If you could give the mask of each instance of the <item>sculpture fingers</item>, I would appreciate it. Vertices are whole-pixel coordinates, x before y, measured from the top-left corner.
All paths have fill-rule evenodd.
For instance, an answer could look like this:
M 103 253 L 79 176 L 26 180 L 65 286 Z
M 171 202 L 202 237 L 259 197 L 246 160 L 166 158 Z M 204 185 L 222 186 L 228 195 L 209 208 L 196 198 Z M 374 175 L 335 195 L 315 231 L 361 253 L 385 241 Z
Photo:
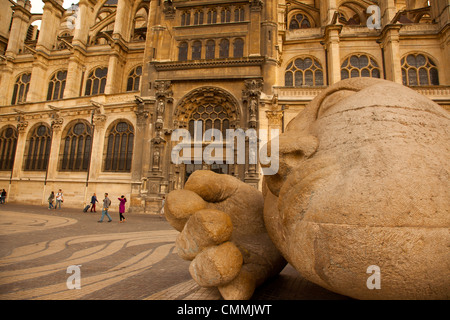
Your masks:
M 242 267 L 243 259 L 241 252 L 232 242 L 226 242 L 217 246 L 213 246 L 206 249 L 199 253 L 191 263 L 189 269 L 192 278 L 202 287 L 213 287 L 222 286 L 227 284 L 237 277 Z
M 179 256 L 186 260 L 193 260 L 195 256 L 205 249 L 212 246 L 218 245 L 227 241 L 231 238 L 233 228 L 231 220 L 228 214 L 218 210 L 208 209 L 203 209 L 195 213 L 190 217 L 176 241 Z
M 211 171 L 205 170 L 198 170 L 192 173 L 185 185 L 185 189 L 193 191 L 203 198 L 206 201 L 214 203 L 217 202 L 221 202 L 227 199 L 231 196 L 237 191 L 239 184 L 235 183 L 237 179 L 233 177 L 228 175 L 218 174 Z
M 186 190 L 174 190 L 168 194 L 165 206 L 165 215 L 167 220 L 176 230 L 181 232 L 191 215 L 198 211 L 206 208 L 207 204 L 199 195 L 192 191 Z

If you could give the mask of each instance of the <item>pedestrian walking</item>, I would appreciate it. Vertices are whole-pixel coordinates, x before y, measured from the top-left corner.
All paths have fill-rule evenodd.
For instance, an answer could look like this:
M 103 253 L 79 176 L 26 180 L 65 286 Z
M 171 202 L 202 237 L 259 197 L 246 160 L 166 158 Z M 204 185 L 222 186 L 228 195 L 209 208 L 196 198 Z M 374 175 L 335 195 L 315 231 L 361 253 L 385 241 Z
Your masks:
M 51 191 L 51 193 L 48 198 L 49 207 L 48 208 L 49 210 L 53 208 L 53 202 L 55 198 L 55 196 L 54 191 Z
M 0 195 L 0 202 L 1 204 L 5 204 L 6 202 L 6 197 L 7 193 L 5 189 L 3 189 Z
M 105 197 L 103 201 L 102 215 L 100 220 L 97 222 L 103 222 L 104 217 L 105 215 L 109 218 L 108 222 L 111 222 L 112 220 L 112 219 L 108 212 L 109 208 L 111 204 L 111 200 L 108 197 L 108 193 L 105 193 Z
M 127 200 L 123 194 L 120 199 L 119 197 L 118 200 L 120 201 L 119 208 L 120 219 L 119 223 L 125 222 L 126 220 L 124 216 L 123 217 L 123 213 L 125 213 L 125 204 L 127 201 Z
M 89 211 L 93 212 L 96 212 L 96 202 L 98 202 L 96 195 L 96 194 L 95 192 L 91 198 L 91 210 Z
M 165 195 L 164 197 L 163 195 L 162 200 L 160 211 L 160 217 L 164 217 L 164 212 L 165 214 L 164 210 L 165 204 Z
M 63 202 L 64 201 L 62 189 L 59 189 L 59 190 L 56 195 L 56 201 L 54 209 L 56 210 L 59 204 L 59 209 L 61 209 L 61 205 Z

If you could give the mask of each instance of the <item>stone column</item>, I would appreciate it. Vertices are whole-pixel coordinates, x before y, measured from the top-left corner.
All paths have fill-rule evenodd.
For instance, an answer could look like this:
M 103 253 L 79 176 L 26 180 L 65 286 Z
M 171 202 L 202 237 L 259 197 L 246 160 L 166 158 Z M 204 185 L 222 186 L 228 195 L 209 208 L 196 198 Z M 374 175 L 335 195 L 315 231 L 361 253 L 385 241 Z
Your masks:
M 56 40 L 57 34 L 61 19 L 65 11 L 65 10 L 62 6 L 62 1 L 58 0 L 43 0 L 44 4 L 43 10 L 42 21 L 39 36 L 37 43 L 36 49 L 48 51 L 53 49 L 53 46 Z
M 12 8 L 14 12 L 11 28 L 8 41 L 8 45 L 6 51 L 5 56 L 11 59 L 15 58 L 19 52 L 19 51 L 23 49 L 24 42 L 26 38 L 29 22 L 32 15 L 30 11 L 31 6 L 29 1 L 17 0 L 17 5 L 13 6 Z
M 105 94 L 111 94 L 116 93 L 121 91 L 123 72 L 124 63 L 125 63 L 123 55 L 123 51 L 119 42 L 117 42 L 111 45 L 111 49 L 108 67 L 108 73 L 106 85 L 105 90 Z
M 34 54 L 34 60 L 31 75 L 30 85 L 27 97 L 27 102 L 32 102 L 45 101 L 46 97 L 48 82 L 46 75 L 48 63 L 48 60 L 45 54 L 39 52 L 39 53 Z
M 381 23 L 382 27 L 389 25 L 395 16 L 397 12 L 397 11 L 394 0 L 381 0 L 379 4 L 381 12 Z
M 75 28 L 72 43 L 73 48 L 72 55 L 69 59 L 68 67 L 68 71 L 65 90 L 64 94 L 64 98 L 79 97 L 81 87 L 84 80 L 84 73 L 85 71 L 84 62 L 88 37 L 89 28 L 93 20 L 91 12 L 93 11 L 93 4 L 92 0 L 80 0 L 78 4 L 78 9 L 76 12 L 76 21 L 74 24 Z
M 130 41 L 130 34 L 131 28 L 128 27 L 131 25 L 132 17 L 132 11 L 133 5 L 135 1 L 133 0 L 119 0 L 118 2 L 116 14 L 115 21 L 114 25 L 113 38 L 116 39 L 120 37 L 126 41 Z
M 399 42 L 399 32 L 401 28 L 401 25 L 387 25 L 383 30 L 381 38 L 381 47 L 384 48 L 384 55 L 386 70 L 386 79 L 392 81 L 402 84 L 403 82 L 402 78 L 400 49 Z
M 7 60 L 5 65 L 0 69 L 0 75 L 2 90 L 3 94 L 0 95 L 0 105 L 8 105 L 11 103 L 13 92 L 13 88 L 15 79 L 12 78 L 12 73 L 14 68 L 14 64 L 11 60 Z
M 332 85 L 337 82 L 341 80 L 340 72 L 341 66 L 340 56 L 339 35 L 342 29 L 342 25 L 330 25 L 325 28 L 325 35 L 326 39 L 325 40 L 326 46 L 328 53 L 328 76 L 329 84 Z
M 23 170 L 23 162 L 27 135 L 28 131 L 28 122 L 25 115 L 20 113 L 17 117 L 18 122 L 17 126 L 18 134 L 16 152 L 14 160 L 14 164 L 12 178 L 14 179 L 18 179 L 22 176 Z
M 153 101 L 140 98 L 141 97 L 136 96 L 136 106 L 134 111 L 136 115 L 136 120 L 133 157 L 132 162 L 131 176 L 132 182 L 130 200 L 130 209 L 134 212 L 143 212 L 145 208 L 145 199 L 148 191 L 146 182 L 147 180 L 145 173 L 147 172 L 146 163 L 148 166 L 149 145 L 149 141 L 148 137 L 151 130 L 150 125 L 151 118 L 150 107 Z
M 250 41 L 249 48 L 249 56 L 261 56 L 261 17 L 263 5 L 263 0 L 250 0 L 250 19 L 249 34 L 248 41 Z
M 61 144 L 62 130 L 64 119 L 59 111 L 55 111 L 50 113 L 52 133 L 51 149 L 50 152 L 47 173 L 47 181 L 53 181 L 56 177 L 57 172 L 59 167 L 59 160 L 60 148 Z

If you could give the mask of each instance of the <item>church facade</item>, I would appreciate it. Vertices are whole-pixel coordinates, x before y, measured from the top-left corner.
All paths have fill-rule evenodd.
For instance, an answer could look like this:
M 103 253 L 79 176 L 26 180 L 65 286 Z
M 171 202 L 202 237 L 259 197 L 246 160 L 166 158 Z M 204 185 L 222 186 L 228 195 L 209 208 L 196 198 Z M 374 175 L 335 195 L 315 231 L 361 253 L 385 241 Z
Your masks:
M 209 129 L 255 131 L 278 129 L 281 133 L 289 121 L 326 87 L 343 79 L 354 77 L 382 78 L 409 86 L 428 97 L 448 110 L 450 105 L 450 9 L 448 0 L 423 1 L 315 0 L 304 1 L 290 0 L 81 0 L 70 8 L 63 8 L 61 0 L 44 0 L 43 14 L 31 14 L 29 0 L 0 0 L 0 6 L 7 19 L 2 19 L 0 31 L 0 189 L 6 189 L 10 203 L 45 204 L 51 191 L 63 190 L 65 206 L 83 208 L 94 192 L 100 199 L 106 191 L 113 200 L 125 194 L 132 212 L 154 213 L 158 210 L 163 196 L 172 190 L 181 188 L 194 170 L 205 169 L 234 176 L 260 189 L 262 178 L 259 166 L 247 160 L 252 156 L 246 147 L 244 164 L 237 161 L 210 163 L 195 158 L 189 163 L 174 163 L 172 152 L 179 141 L 173 141 L 173 133 L 180 129 L 202 135 Z M 41 21 L 39 30 L 34 24 Z

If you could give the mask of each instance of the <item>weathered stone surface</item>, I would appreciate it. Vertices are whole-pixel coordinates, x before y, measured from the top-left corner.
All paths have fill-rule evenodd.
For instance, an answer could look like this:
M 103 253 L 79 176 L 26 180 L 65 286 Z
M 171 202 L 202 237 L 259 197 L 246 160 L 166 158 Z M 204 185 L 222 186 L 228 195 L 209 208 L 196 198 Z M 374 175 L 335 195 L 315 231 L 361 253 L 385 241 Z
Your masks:
M 176 242 L 178 253 L 183 259 L 192 260 L 190 268 L 191 276 L 202 286 L 218 286 L 225 299 L 248 299 L 253 293 L 254 289 L 268 278 L 279 273 L 286 266 L 286 261 L 275 247 L 267 233 L 264 223 L 263 214 L 264 201 L 261 192 L 249 185 L 231 176 L 223 175 L 208 171 L 197 171 L 192 174 L 187 182 L 184 190 L 171 192 L 167 199 L 166 212 L 169 222 L 181 232 Z M 194 203 L 198 207 L 195 212 Z
M 179 256 L 187 260 L 193 260 L 197 254 L 208 247 L 223 243 L 231 238 L 233 229 L 231 219 L 227 214 L 222 211 L 210 209 L 204 209 L 193 214 L 178 237 L 176 241 Z
M 263 187 L 264 200 L 258 191 L 231 177 L 206 171 L 195 171 L 185 187 L 203 199 L 200 206 L 222 211 L 229 215 L 233 229 L 230 241 L 218 246 L 214 245 L 198 251 L 191 266 L 191 273 L 200 285 L 217 286 L 225 299 L 248 299 L 255 287 L 282 269 L 284 263 L 279 253 L 307 279 L 332 291 L 359 299 L 450 299 L 450 293 L 450 116 L 444 109 L 412 90 L 394 83 L 377 79 L 358 78 L 342 81 L 328 88 L 308 105 L 287 127 L 286 132 L 280 136 L 279 171 L 275 176 L 266 176 Z M 176 214 L 186 220 L 194 211 L 174 195 L 168 199 L 172 204 L 168 207 L 175 212 L 187 211 L 188 215 Z M 380 269 L 380 289 L 369 289 L 366 282 L 372 274 L 366 272 L 371 265 Z M 193 219 L 190 234 L 204 227 Z M 242 265 L 237 262 L 236 248 L 241 253 Z
M 448 113 L 436 104 L 412 90 L 387 81 L 370 79 L 353 79 L 340 82 L 326 90 L 290 123 L 280 142 L 280 171 L 275 177 L 266 177 L 268 188 L 265 193 L 265 218 L 268 231 L 276 245 L 291 264 L 307 279 L 335 292 L 361 299 L 448 299 L 450 295 L 450 214 L 449 160 L 450 156 L 450 121 Z M 369 290 L 366 285 L 367 268 L 372 265 L 379 266 L 381 274 L 381 289 Z M 316 152 L 311 152 L 312 141 L 317 141 Z
M 199 253 L 191 263 L 189 269 L 191 275 L 196 282 L 200 285 L 206 287 L 218 286 L 224 283 L 228 283 L 234 279 L 240 272 L 243 262 L 242 254 L 236 246 L 231 242 L 226 242 L 217 246 L 212 246 Z

